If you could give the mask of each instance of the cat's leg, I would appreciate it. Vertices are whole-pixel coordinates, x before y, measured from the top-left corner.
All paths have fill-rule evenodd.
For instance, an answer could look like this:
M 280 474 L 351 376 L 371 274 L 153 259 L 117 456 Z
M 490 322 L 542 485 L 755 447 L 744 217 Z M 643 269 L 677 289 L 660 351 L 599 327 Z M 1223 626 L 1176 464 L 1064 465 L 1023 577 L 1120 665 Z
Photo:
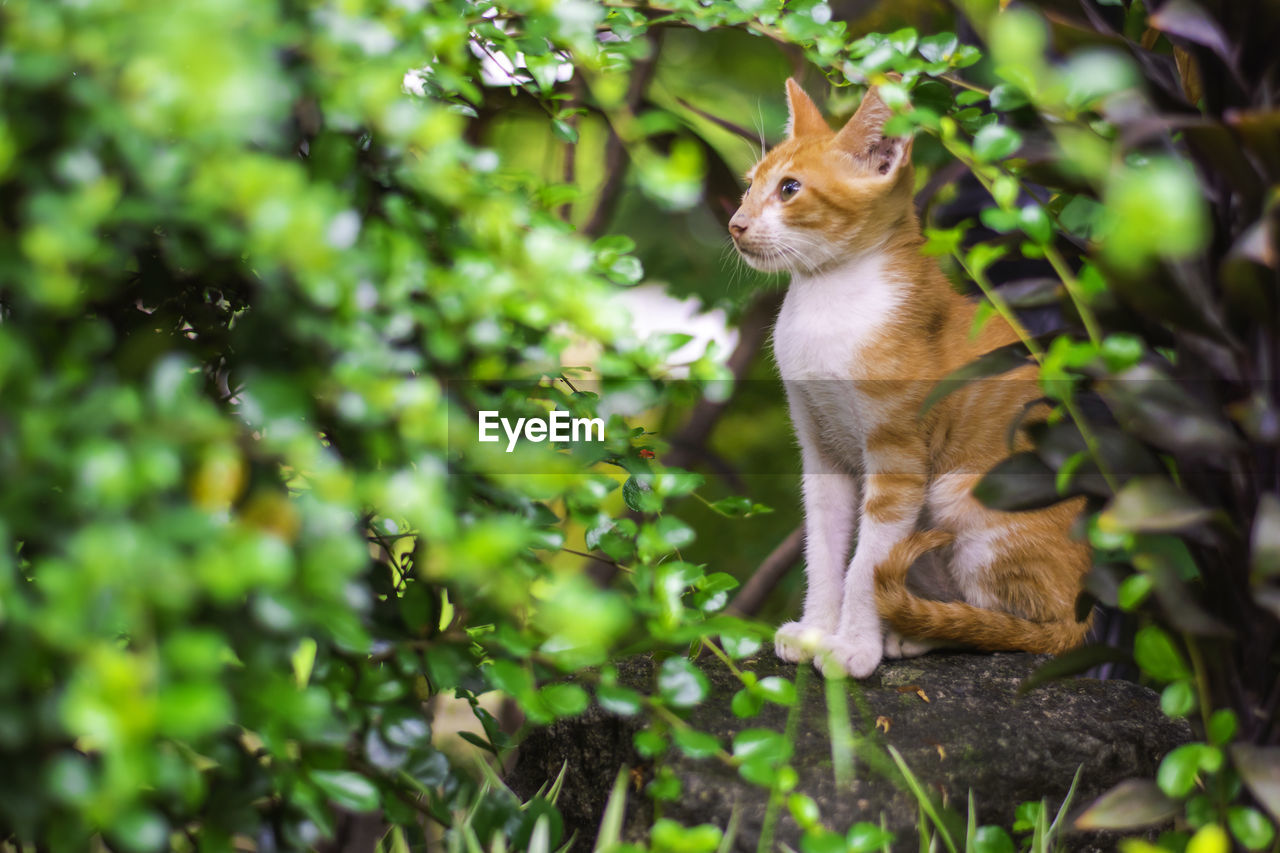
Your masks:
M 857 510 L 857 487 L 854 478 L 830 462 L 818 449 L 807 413 L 800 406 L 792 405 L 792 417 L 801 446 L 803 467 L 803 498 L 805 533 L 806 591 L 803 613 L 800 620 L 786 623 L 779 627 L 775 636 L 775 651 L 778 657 L 790 663 L 811 659 L 821 638 L 832 634 L 839 625 L 844 569 L 848 557 L 854 521 Z
M 881 660 L 884 648 L 883 627 L 877 610 L 874 588 L 875 566 L 887 558 L 893 547 L 912 533 L 922 508 L 927 480 L 927 461 L 923 442 L 913 428 L 914 420 L 905 413 L 900 417 L 886 418 L 870 430 L 866 440 L 863 458 L 866 474 L 857 546 L 845 577 L 844 590 L 839 623 L 835 634 L 824 639 L 816 661 L 824 672 L 841 671 L 858 679 L 870 675 Z

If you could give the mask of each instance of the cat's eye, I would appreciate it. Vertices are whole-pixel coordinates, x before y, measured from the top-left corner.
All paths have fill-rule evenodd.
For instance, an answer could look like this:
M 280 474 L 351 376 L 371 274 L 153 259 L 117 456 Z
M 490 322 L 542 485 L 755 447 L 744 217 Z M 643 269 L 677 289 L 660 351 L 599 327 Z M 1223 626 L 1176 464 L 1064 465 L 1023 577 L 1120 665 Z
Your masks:
M 779 185 L 779 196 L 784 202 L 791 198 L 800 190 L 801 186 L 800 182 L 792 178 L 784 178 Z

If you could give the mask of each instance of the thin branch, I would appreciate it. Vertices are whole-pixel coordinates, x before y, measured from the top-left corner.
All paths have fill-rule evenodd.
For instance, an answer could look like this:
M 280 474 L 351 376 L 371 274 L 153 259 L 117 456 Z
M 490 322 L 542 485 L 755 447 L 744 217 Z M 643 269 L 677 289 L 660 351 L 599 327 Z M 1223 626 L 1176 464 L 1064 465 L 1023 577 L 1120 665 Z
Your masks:
M 800 559 L 803 549 L 804 535 L 803 526 L 799 526 L 790 533 L 765 559 L 729 605 L 728 611 L 744 616 L 753 616 L 771 593 L 781 579 Z
M 588 236 L 597 237 L 604 231 L 612 217 L 619 196 L 624 185 L 628 157 L 625 143 L 611 123 L 603 157 L 605 177 L 591 215 L 580 231 Z M 654 75 L 661 50 L 662 38 L 661 29 L 649 36 L 651 51 L 647 58 L 636 63 L 633 68 L 630 83 L 625 99 L 626 109 L 633 113 L 642 100 Z

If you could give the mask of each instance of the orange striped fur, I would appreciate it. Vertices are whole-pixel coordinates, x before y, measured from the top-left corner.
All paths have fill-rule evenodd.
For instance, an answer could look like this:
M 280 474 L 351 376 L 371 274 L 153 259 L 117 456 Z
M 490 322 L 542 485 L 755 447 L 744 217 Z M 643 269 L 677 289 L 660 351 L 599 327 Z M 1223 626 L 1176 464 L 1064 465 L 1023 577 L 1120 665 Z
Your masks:
M 921 403 L 937 380 L 986 352 L 1017 339 L 1011 327 L 995 318 L 971 335 L 976 305 L 954 291 L 934 261 L 921 255 L 922 236 L 914 209 L 910 141 L 882 136 L 890 112 L 873 89 L 841 131 L 833 132 L 802 88 L 788 80 L 789 138 L 763 158 L 748 174 L 751 184 L 729 226 L 735 245 L 748 264 L 765 271 L 789 271 L 793 277 L 774 333 L 774 349 L 804 461 L 807 591 L 803 617 L 778 629 L 775 649 L 787 661 L 814 657 L 818 666 L 860 677 L 871 674 L 883 656 L 904 657 L 944 643 L 988 650 L 1063 651 L 1081 642 L 1089 626 L 1075 619 L 1075 601 L 1091 558 L 1088 548 L 1068 535 L 1080 505 L 1072 501 L 1034 512 L 1007 513 L 986 509 L 969 494 L 981 476 L 1010 453 L 1008 429 L 1039 394 L 1032 367 L 960 388 L 920 418 Z M 937 567 L 955 600 L 937 600 L 914 593 L 907 582 L 927 565 Z

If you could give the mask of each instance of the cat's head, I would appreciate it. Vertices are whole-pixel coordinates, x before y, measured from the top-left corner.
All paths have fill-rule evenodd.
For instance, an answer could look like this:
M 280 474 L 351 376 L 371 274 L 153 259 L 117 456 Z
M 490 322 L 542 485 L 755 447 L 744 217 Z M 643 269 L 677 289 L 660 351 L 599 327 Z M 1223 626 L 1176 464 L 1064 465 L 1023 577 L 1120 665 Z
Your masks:
M 910 138 L 885 137 L 884 126 L 891 113 L 874 89 L 869 89 L 855 114 L 839 132 L 832 131 L 811 99 L 793 79 L 787 79 L 786 90 L 789 109 L 788 139 L 769 152 L 747 175 L 749 187 L 728 226 L 736 248 L 750 266 L 763 271 L 815 271 L 876 248 L 891 235 L 911 209 L 913 181 L 910 159 Z

